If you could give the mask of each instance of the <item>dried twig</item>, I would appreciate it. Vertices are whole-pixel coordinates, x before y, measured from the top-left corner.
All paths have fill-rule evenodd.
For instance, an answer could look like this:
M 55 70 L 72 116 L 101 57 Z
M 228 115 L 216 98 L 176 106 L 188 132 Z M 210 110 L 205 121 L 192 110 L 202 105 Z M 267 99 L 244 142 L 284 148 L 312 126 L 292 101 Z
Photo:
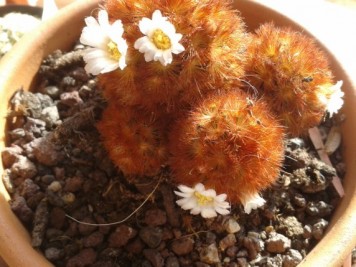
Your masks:
M 162 180 L 163 177 L 161 176 L 155 187 L 152 191 L 140 205 L 130 214 L 125 218 L 122 220 L 116 222 L 101 224 L 89 223 L 80 221 L 71 216 L 67 214 L 66 215 L 68 218 L 80 224 L 94 226 L 110 226 L 119 224 L 123 223 L 129 219 L 141 209 L 144 205 L 153 195 L 157 189 Z
M 325 148 L 319 129 L 316 127 L 309 129 L 309 136 L 314 146 L 317 151 L 319 156 L 322 161 L 331 166 L 332 166 L 332 164 L 328 155 L 325 149 Z M 338 176 L 334 176 L 332 180 L 332 183 L 335 189 L 341 198 L 342 197 L 343 197 L 345 193 L 344 192 L 343 186 L 339 177 Z

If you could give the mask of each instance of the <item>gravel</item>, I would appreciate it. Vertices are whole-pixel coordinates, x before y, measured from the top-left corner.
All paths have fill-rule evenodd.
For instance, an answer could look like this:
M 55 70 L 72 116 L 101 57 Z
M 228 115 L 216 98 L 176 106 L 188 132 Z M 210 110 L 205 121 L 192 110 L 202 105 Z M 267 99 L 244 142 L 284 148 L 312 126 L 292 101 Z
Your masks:
M 207 219 L 191 215 L 176 206 L 175 186 L 169 182 L 169 168 L 163 167 L 159 177 L 146 177 L 148 182 L 137 186 L 129 183 L 120 171 L 112 164 L 100 142 L 100 137 L 95 127 L 105 103 L 95 81 L 84 72 L 80 49 L 66 54 L 57 51 L 44 61 L 40 71 L 42 79 L 36 93 L 17 91 L 12 100 L 12 105 L 17 112 L 10 113 L 8 132 L 11 142 L 1 153 L 5 169 L 3 177 L 4 183 L 12 197 L 11 208 L 31 233 L 33 246 L 43 253 L 55 266 L 102 266 L 106 267 L 131 266 L 194 266 L 198 267 L 213 266 L 237 267 L 242 266 L 296 266 L 323 236 L 339 198 L 330 182 L 337 171 L 318 160 L 308 138 L 294 138 L 286 142 L 286 155 L 284 167 L 276 183 L 262 193 L 266 203 L 263 208 L 246 215 L 240 205 L 233 206 L 230 215 Z M 127 220 L 115 224 L 128 216 L 142 203 L 155 186 L 160 177 L 162 181 L 153 195 L 142 208 Z M 343 173 L 340 152 L 338 149 L 331 157 L 337 167 L 340 177 Z M 102 226 L 82 224 L 70 219 L 67 215 L 89 224 L 114 224 Z M 330 129 L 333 122 L 328 120 L 323 124 L 323 129 Z

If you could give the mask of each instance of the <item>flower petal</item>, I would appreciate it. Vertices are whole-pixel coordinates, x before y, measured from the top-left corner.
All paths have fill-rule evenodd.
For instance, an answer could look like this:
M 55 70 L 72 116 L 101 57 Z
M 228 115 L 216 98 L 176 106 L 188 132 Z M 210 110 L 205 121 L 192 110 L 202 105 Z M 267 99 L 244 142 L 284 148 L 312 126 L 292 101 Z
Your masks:
M 202 208 L 201 214 L 203 218 L 212 218 L 217 216 L 217 215 L 216 211 L 212 208 Z
M 243 203 L 245 213 L 249 214 L 252 210 L 252 209 L 256 209 L 264 205 L 266 201 L 257 193 L 253 194 L 251 194 L 244 197 L 244 199 L 242 199 L 242 205 Z
M 185 51 L 185 49 L 181 44 L 177 43 L 172 49 L 172 53 L 174 54 L 178 54 L 184 51 Z
M 225 215 L 230 214 L 230 210 L 226 209 L 227 208 L 222 208 L 218 206 L 216 208 L 215 206 L 215 211 L 220 214 L 223 215 Z
M 179 196 L 184 198 L 188 198 L 192 196 L 192 193 L 187 193 L 176 191 L 174 191 L 175 194 Z
M 201 183 L 199 183 L 195 185 L 194 190 L 200 193 L 206 190 L 205 189 L 205 188 L 203 184 Z
M 152 20 L 147 18 L 142 18 L 142 19 L 139 23 L 139 28 L 141 32 L 142 33 L 146 35 L 147 35 L 147 34 L 151 27 Z
M 183 185 L 178 185 L 178 189 L 182 192 L 189 193 L 193 193 L 194 191 L 194 189 L 190 187 Z
M 108 14 L 106 10 L 100 10 L 98 13 L 98 22 L 100 26 L 105 28 L 109 26 Z
M 198 206 L 194 207 L 193 209 L 191 209 L 190 213 L 194 215 L 197 215 L 201 213 L 201 211 L 202 211 L 200 206 Z
M 226 194 L 219 194 L 219 195 L 215 197 L 216 201 L 222 202 L 226 200 L 227 196 Z

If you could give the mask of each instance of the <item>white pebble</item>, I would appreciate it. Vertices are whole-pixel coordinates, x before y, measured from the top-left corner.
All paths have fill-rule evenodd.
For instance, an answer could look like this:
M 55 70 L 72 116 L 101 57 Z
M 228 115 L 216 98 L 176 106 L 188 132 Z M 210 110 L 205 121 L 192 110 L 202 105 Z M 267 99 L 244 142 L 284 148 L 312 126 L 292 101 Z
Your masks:
M 62 188 L 62 186 L 60 182 L 58 181 L 53 181 L 48 187 L 48 189 L 54 192 L 57 192 L 61 190 Z
M 228 233 L 232 234 L 237 233 L 239 230 L 240 232 L 240 226 L 236 220 L 232 218 L 230 218 L 225 222 L 224 227 L 225 225 L 225 229 Z
M 70 193 L 67 193 L 62 196 L 62 200 L 67 204 L 70 204 L 74 202 L 76 198 L 74 194 L 69 192 Z

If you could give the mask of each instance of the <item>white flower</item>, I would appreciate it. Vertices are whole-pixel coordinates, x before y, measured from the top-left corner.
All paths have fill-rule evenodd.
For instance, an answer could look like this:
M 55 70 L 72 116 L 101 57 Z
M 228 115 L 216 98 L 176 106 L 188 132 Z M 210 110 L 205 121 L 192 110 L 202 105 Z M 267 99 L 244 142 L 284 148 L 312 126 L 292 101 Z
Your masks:
M 250 211 L 251 213 L 252 209 L 256 209 L 264 205 L 266 201 L 257 193 L 255 194 L 246 195 L 242 200 L 242 205 L 243 203 L 245 213 L 250 214 Z
M 86 27 L 84 27 L 80 38 L 80 43 L 93 47 L 87 49 L 83 58 L 86 63 L 85 70 L 94 75 L 110 72 L 118 68 L 122 70 L 126 67 L 126 55 L 128 47 L 127 43 L 122 37 L 124 31 L 122 23 L 120 20 L 116 20 L 113 24 L 109 24 L 108 13 L 104 10 L 100 10 L 98 14 L 98 21 L 93 17 L 88 17 L 85 19 Z
M 205 218 L 209 218 L 216 217 L 218 213 L 224 215 L 230 214 L 229 207 L 230 209 L 230 204 L 225 201 L 228 195 L 224 194 L 216 195 L 215 190 L 211 189 L 206 190 L 203 184 L 199 183 L 193 188 L 183 185 L 179 185 L 178 188 L 181 191 L 174 191 L 178 196 L 183 197 L 175 202 L 183 209 L 186 210 L 191 210 L 190 213 L 194 215 L 201 214 Z
M 333 92 L 330 98 L 327 102 L 327 104 L 326 109 L 330 116 L 331 118 L 335 112 L 335 115 L 341 107 L 342 107 L 344 102 L 342 98 L 344 96 L 344 92 L 341 91 L 341 87 L 343 83 L 343 81 L 339 81 L 334 85 L 332 87 Z
M 155 10 L 152 16 L 152 20 L 147 18 L 143 18 L 139 23 L 139 28 L 142 33 L 146 36 L 140 38 L 134 43 L 134 48 L 145 54 L 144 55 L 146 62 L 153 61 L 160 61 L 162 65 L 166 66 L 166 65 L 171 63 L 173 58 L 171 53 L 178 54 L 184 51 L 186 49 L 178 42 L 182 39 L 182 34 L 178 34 L 173 24 L 167 21 L 167 17 L 163 17 L 160 10 Z

